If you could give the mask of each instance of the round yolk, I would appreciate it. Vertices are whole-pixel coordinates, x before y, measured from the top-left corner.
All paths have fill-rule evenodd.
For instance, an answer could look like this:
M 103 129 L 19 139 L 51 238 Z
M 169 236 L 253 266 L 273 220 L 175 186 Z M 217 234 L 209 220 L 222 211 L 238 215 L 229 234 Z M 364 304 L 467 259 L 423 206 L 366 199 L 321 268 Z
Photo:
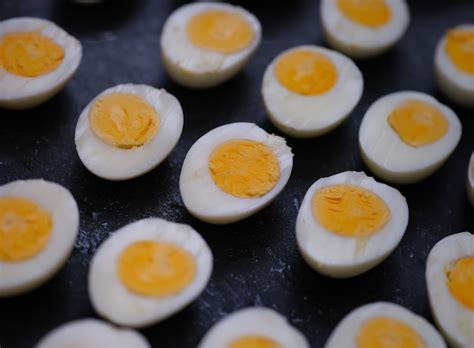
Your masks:
M 260 336 L 245 336 L 232 341 L 228 347 L 229 348 L 283 348 L 280 344 L 274 340 L 266 337 Z
M 209 11 L 204 11 L 192 17 L 187 24 L 187 35 L 190 41 L 197 46 L 209 50 L 228 54 L 237 52 L 249 46 L 253 40 L 254 32 L 249 23 L 240 15 L 221 10 L 213 10 Z
M 38 205 L 34 202 L 28 199 L 17 197 L 0 197 L 0 261 L 21 261 L 29 259 L 35 256 L 45 248 L 50 238 L 52 230 L 52 216 Z
M 27 77 L 36 77 L 50 72 L 54 70 L 60 65 L 64 58 L 64 52 L 62 48 L 49 38 L 36 32 L 18 32 L 4 35 L 0 40 L 0 65 L 7 71 L 12 74 Z
M 315 192 L 312 199 L 312 208 L 313 214 L 317 220 L 323 227 L 332 232 L 347 237 L 361 237 L 368 236 L 377 232 L 387 223 L 390 217 L 390 210 L 384 201 L 376 194 L 364 188 L 346 184 L 342 184 L 325 187 L 320 189 Z
M 244 198 L 250 198 L 262 196 L 272 190 L 278 182 L 280 175 L 279 161 L 271 149 L 266 145 L 257 141 L 241 139 L 236 139 L 225 142 L 214 149 L 209 159 L 209 168 L 212 178 L 217 186 L 225 192 L 237 197 Z
M 450 59 L 454 64 L 458 68 L 465 73 L 470 74 L 474 74 L 474 30 L 460 29 L 452 29 L 448 31 L 445 43 L 445 49 Z
M 358 330 L 357 339 L 357 348 L 422 348 L 426 347 L 423 340 L 415 330 L 403 322 L 397 319 L 388 317 L 381 316 L 372 318 L 364 322 Z
M 98 98 L 91 107 L 89 113 L 89 122 L 94 133 L 102 142 L 121 148 L 128 149 L 144 145 L 152 140 L 158 131 L 159 123 L 158 115 L 153 107 L 146 101 L 142 98 L 134 94 L 128 93 L 111 93 Z
M 294 50 L 283 55 L 276 61 L 274 68 L 274 73 L 278 81 L 286 88 L 291 91 L 302 95 L 309 96 L 323 94 L 333 88 L 336 83 L 338 77 L 338 73 L 336 68 L 332 61 L 325 55 L 321 53 L 313 51 L 300 49 L 302 50 Z
M 151 241 L 138 241 L 125 248 L 119 256 L 117 265 L 119 277 L 124 285 L 130 290 L 141 295 L 150 296 L 166 296 L 178 293 L 190 284 L 193 280 L 196 274 L 196 263 L 194 257 L 187 251 L 173 244 Z
M 450 270 L 447 274 L 447 285 L 452 295 L 462 304 L 471 310 L 474 310 L 474 256 L 459 259 Z
M 384 0 L 338 0 L 337 5 L 341 13 L 350 20 L 360 25 L 374 28 L 382 26 L 388 23 L 391 18 L 391 9 Z
M 398 134 L 402 141 L 411 146 L 417 147 L 433 143 L 439 140 L 447 133 L 449 124 L 445 116 L 435 106 L 420 100 L 407 100 L 398 105 L 389 115 L 388 121 L 393 130 Z

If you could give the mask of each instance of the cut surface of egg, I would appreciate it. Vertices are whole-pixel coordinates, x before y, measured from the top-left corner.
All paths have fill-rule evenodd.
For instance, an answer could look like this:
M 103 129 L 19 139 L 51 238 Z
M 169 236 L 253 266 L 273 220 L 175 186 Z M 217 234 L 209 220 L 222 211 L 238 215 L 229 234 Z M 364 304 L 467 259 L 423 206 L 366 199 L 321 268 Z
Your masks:
M 473 152 L 470 158 L 470 160 L 468 166 L 466 182 L 466 189 L 469 201 L 474 208 L 474 152 Z
M 288 348 L 292 347 L 303 348 L 310 348 L 305 336 L 295 328 L 281 315 L 277 312 L 271 309 L 263 307 L 249 307 L 230 314 L 215 324 L 205 335 L 198 346 L 200 348 Z
M 404 91 L 390 94 L 379 99 L 373 103 L 366 113 L 362 121 L 359 132 L 359 143 L 363 160 L 373 173 L 387 181 L 400 184 L 417 182 L 432 174 L 445 162 L 456 147 L 461 137 L 462 127 L 457 115 L 449 108 L 439 102 L 431 96 L 423 93 L 411 91 Z
M 156 89 L 146 85 L 124 84 L 107 89 L 91 101 L 82 112 L 77 123 L 75 137 L 76 147 L 79 157 L 88 170 L 102 178 L 112 180 L 124 180 L 134 178 L 151 170 L 160 164 L 170 153 L 177 143 L 181 135 L 183 127 L 183 114 L 181 106 L 178 100 L 163 89 Z
M 383 261 L 395 248 L 403 236 L 408 223 L 408 208 L 405 198 L 395 189 L 387 185 L 376 182 L 372 177 L 368 177 L 362 172 L 345 172 L 317 180 L 307 191 L 298 213 L 296 225 L 296 234 L 298 247 L 305 261 L 315 270 L 322 274 L 337 278 L 344 278 L 354 276 L 366 271 Z
M 181 85 L 193 88 L 203 88 L 215 86 L 229 79 L 242 69 L 255 51 L 261 40 L 261 27 L 257 18 L 252 14 L 243 8 L 224 3 L 208 2 L 186 4 L 172 13 L 165 23 L 161 36 L 161 53 L 164 65 L 171 77 Z
M 20 294 L 37 287 L 45 282 L 54 275 L 65 262 L 73 247 L 78 232 L 79 222 L 79 212 L 75 200 L 67 189 L 55 183 L 34 179 L 14 181 L 0 187 L 0 297 Z
M 19 17 L 6 20 L 0 22 L 0 107 L 15 109 L 24 109 L 33 107 L 49 99 L 65 86 L 75 73 L 80 63 L 82 56 L 82 49 L 79 41 L 52 22 L 43 19 L 26 17 Z
M 357 104 L 362 94 L 363 88 L 363 78 L 361 72 L 350 59 L 339 53 L 322 47 L 307 45 L 294 47 L 278 55 L 268 66 L 263 77 L 262 90 L 263 99 L 270 119 L 275 126 L 285 133 L 297 137 L 307 137 L 320 135 L 331 130 L 341 123 L 350 113 Z
M 340 323 L 336 326 L 325 345 L 325 348 L 413 348 L 444 348 L 446 345 L 441 336 L 431 324 L 422 317 L 396 304 L 385 302 L 377 302 L 364 305 L 354 310 L 344 317 Z
M 241 122 L 229 124 L 215 128 L 198 139 L 189 150 L 183 163 L 180 179 L 180 191 L 184 204 L 190 213 L 201 220 L 211 223 L 222 224 L 234 222 L 245 218 L 257 212 L 271 202 L 281 191 L 289 179 L 293 163 L 293 154 L 283 138 L 268 133 L 254 124 Z
M 189 226 L 155 218 L 148 218 L 131 223 L 114 232 L 98 249 L 92 260 L 89 272 L 89 293 L 93 306 L 100 315 L 117 324 L 135 327 L 144 327 L 160 321 L 172 315 L 193 301 L 204 289 L 210 277 L 212 269 L 212 253 L 203 238 Z
M 426 266 L 426 278 L 429 300 L 433 316 L 438 326 L 453 347 L 474 347 L 474 341 L 474 235 L 469 232 L 462 232 L 443 238 L 433 247 L 428 256 Z

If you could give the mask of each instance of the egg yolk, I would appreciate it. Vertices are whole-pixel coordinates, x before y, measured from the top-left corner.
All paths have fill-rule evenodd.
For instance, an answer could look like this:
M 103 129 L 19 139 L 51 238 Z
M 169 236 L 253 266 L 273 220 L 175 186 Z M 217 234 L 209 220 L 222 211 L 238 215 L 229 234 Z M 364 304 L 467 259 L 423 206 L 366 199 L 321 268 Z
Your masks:
M 450 59 L 454 64 L 458 68 L 462 71 L 468 74 L 474 74 L 474 30 L 462 29 L 452 29 L 448 31 L 445 43 L 445 49 Z
M 447 274 L 447 285 L 452 295 L 462 304 L 471 310 L 474 310 L 474 256 L 459 259 L 450 270 Z
M 229 54 L 237 52 L 249 46 L 253 40 L 254 36 L 254 31 L 248 22 L 240 15 L 221 10 L 212 10 L 210 11 L 204 11 L 194 16 L 188 21 L 187 28 L 187 35 L 190 41 L 197 46 L 205 49 L 222 53 Z
M 89 122 L 93 132 L 100 140 L 107 144 L 126 149 L 141 146 L 150 142 L 157 133 L 159 125 L 159 119 L 156 111 L 149 103 L 142 98 L 134 94 L 117 92 L 108 94 L 98 98 L 91 107 L 89 113 Z
M 209 159 L 209 170 L 212 178 L 217 186 L 225 192 L 237 197 L 244 198 L 252 198 L 261 196 L 272 190 L 278 182 L 280 175 L 279 161 L 271 148 L 264 144 L 256 141 L 244 139 L 236 139 L 225 142 L 214 149 Z
M 158 242 L 154 241 L 139 241 L 131 244 L 123 250 L 118 259 L 117 269 L 119 277 L 124 285 L 130 290 L 138 294 L 148 296 L 166 296 L 175 294 L 187 287 L 194 280 L 196 273 L 196 263 L 194 257 L 187 251 L 171 243 Z
M 17 32 L 15 33 L 9 33 L 0 38 L 0 66 L 4 68 L 9 73 L 25 77 L 36 77 L 50 72 L 56 69 L 62 62 L 65 54 L 62 48 L 49 38 L 36 32 Z
M 360 25 L 374 28 L 382 26 L 388 23 L 391 19 L 391 9 L 384 0 L 337 0 L 337 5 L 340 12 L 346 17 L 352 21 Z
M 364 322 L 358 330 L 357 339 L 357 348 L 424 348 L 426 346 L 423 340 L 415 330 L 400 320 L 383 316 L 372 318 Z
M 263 336 L 256 336 L 245 336 L 237 339 L 231 342 L 228 348 L 283 348 L 280 344 L 274 340 Z
M 53 223 L 51 214 L 46 211 L 34 202 L 28 199 L 17 197 L 10 196 L 6 197 L 0 197 L 0 261 L 21 261 L 29 259 L 35 256 L 45 248 L 50 238 Z
M 390 210 L 384 201 L 376 194 L 364 188 L 346 184 L 342 184 L 325 187 L 320 189 L 315 192 L 312 199 L 312 208 L 313 214 L 317 220 L 323 227 L 332 232 L 347 237 L 362 237 L 371 235 L 379 231 L 388 221 L 390 217 Z

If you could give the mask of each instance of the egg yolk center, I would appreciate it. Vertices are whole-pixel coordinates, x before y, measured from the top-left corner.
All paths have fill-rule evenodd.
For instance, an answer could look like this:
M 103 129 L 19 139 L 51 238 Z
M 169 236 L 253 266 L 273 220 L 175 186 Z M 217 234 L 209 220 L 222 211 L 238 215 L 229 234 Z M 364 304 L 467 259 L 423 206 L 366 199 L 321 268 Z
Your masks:
M 350 20 L 360 25 L 374 28 L 382 26 L 388 23 L 391 19 L 391 9 L 384 0 L 337 0 L 337 5 L 340 12 Z
M 51 214 L 46 211 L 34 202 L 28 199 L 18 197 L 9 196 L 5 197 L 0 197 L 0 261 L 21 261 L 29 259 L 35 256 L 45 248 L 50 238 L 53 223 Z
M 358 330 L 357 341 L 357 348 L 424 348 L 426 346 L 423 340 L 416 331 L 406 324 L 399 320 L 388 317 L 381 316 L 372 318 L 364 322 Z
M 210 157 L 208 165 L 211 176 L 216 185 L 225 192 L 237 197 L 244 198 L 252 198 L 261 196 L 272 190 L 278 182 L 280 175 L 280 169 L 278 159 L 270 147 L 264 144 L 256 141 L 244 139 L 234 139 L 226 142 L 215 148 Z
M 454 64 L 458 68 L 462 71 L 469 74 L 474 74 L 474 30 L 460 29 L 452 29 L 448 31 L 447 36 L 445 43 L 445 49 L 450 59 Z
M 312 208 L 313 214 L 316 219 L 323 227 L 332 232 L 347 237 L 362 237 L 371 235 L 379 231 L 388 221 L 390 217 L 390 210 L 384 201 L 376 194 L 364 188 L 346 184 L 342 184 L 325 187 L 320 189 L 315 192 L 312 199 Z
M 155 136 L 158 130 L 159 124 L 159 119 L 156 111 L 149 103 L 142 98 L 134 94 L 128 93 L 111 93 L 98 98 L 91 107 L 89 113 L 89 122 L 93 132 L 102 142 L 121 148 L 128 149 L 141 146 L 150 142 Z
M 192 17 L 187 24 L 187 35 L 190 41 L 197 46 L 205 49 L 222 53 L 229 54 L 237 52 L 249 46 L 253 40 L 254 36 L 254 31 L 248 22 L 240 15 L 221 10 L 213 10 L 209 11 L 204 11 Z
M 452 295 L 462 304 L 471 310 L 474 310 L 474 256 L 461 258 L 457 261 L 447 274 L 447 285 Z
M 319 52 L 301 49 L 302 50 L 294 50 L 283 55 L 276 61 L 274 68 L 274 73 L 277 79 L 284 87 L 293 92 L 307 96 L 319 95 L 327 92 L 333 88 L 337 81 L 338 75 L 337 69 L 331 60 L 325 55 Z
M 36 77 L 50 72 L 56 69 L 62 62 L 65 54 L 62 48 L 49 38 L 36 32 L 17 32 L 15 33 L 9 33 L 0 38 L 0 66 L 10 73 L 16 75 L 27 77 Z
M 254 335 L 250 336 L 245 336 L 237 339 L 231 342 L 228 348 L 283 348 L 280 344 L 274 340 L 267 337 L 261 336 Z
M 434 143 L 443 137 L 447 133 L 449 124 L 443 113 L 434 106 L 421 100 L 407 100 L 398 105 L 389 115 L 388 121 L 393 130 L 397 133 L 402 141 L 413 147 L 417 147 Z

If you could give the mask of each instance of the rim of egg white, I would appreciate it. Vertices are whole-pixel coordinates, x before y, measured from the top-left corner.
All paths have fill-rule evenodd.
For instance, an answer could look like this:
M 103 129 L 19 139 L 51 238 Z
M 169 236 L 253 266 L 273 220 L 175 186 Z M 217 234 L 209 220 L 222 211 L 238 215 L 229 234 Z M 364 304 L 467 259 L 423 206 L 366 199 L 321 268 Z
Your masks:
M 298 212 L 296 224 L 296 237 L 298 246 L 305 261 L 314 269 L 322 274 L 336 278 L 346 278 L 360 274 L 372 268 L 381 262 L 397 247 L 405 232 L 408 224 L 409 212 L 405 197 L 397 190 L 387 185 L 376 181 L 362 172 L 347 171 L 317 180 L 307 191 Z M 337 184 L 347 184 L 364 188 L 378 195 L 390 209 L 390 217 L 386 224 L 377 232 L 367 237 L 346 237 L 332 232 L 321 225 L 313 214 L 312 201 L 315 192 L 319 189 Z
M 39 286 L 52 277 L 64 265 L 72 250 L 79 230 L 79 211 L 76 201 L 68 189 L 56 183 L 38 179 L 30 179 L 28 180 L 17 180 L 0 186 L 0 197 L 7 196 L 14 196 L 29 199 L 51 214 L 53 223 L 49 240 L 43 250 L 31 258 L 21 261 L 8 262 L 0 260 L 0 297 L 21 294 Z M 11 279 L 12 275 L 17 279 Z
M 76 127 L 75 136 L 76 149 L 82 162 L 90 172 L 102 178 L 112 180 L 124 180 L 131 179 L 149 172 L 160 164 L 173 150 L 180 138 L 183 127 L 183 112 L 178 99 L 163 89 L 157 89 L 147 85 L 137 84 L 122 84 L 107 89 L 95 97 L 85 108 L 81 113 Z M 98 98 L 114 92 L 130 93 L 142 98 L 151 105 L 158 114 L 159 124 L 157 132 L 150 142 L 138 147 L 127 149 L 123 149 L 105 143 L 94 134 L 89 122 L 89 110 Z
M 300 45 L 285 50 L 277 55 L 267 67 L 264 74 L 261 91 L 266 109 L 270 119 L 275 126 L 286 134 L 297 137 L 309 137 L 321 135 L 328 132 L 338 126 L 347 118 L 358 103 L 362 95 L 364 85 L 362 73 L 350 58 L 336 51 L 315 45 Z M 336 84 L 327 92 L 320 94 L 307 96 L 299 94 L 288 89 L 279 82 L 274 73 L 274 66 L 280 57 L 296 50 L 307 50 L 321 53 L 331 60 L 336 67 L 338 75 Z M 337 110 L 327 111 L 331 103 L 336 106 Z M 297 126 L 293 124 L 298 118 L 302 123 Z M 354 94 L 349 93 L 354 89 L 358 90 Z
M 235 222 L 243 219 L 261 210 L 273 200 L 283 190 L 289 179 L 293 164 L 293 155 L 284 138 L 268 133 L 254 123 L 238 122 L 220 126 L 211 130 L 198 139 L 192 146 L 185 157 L 182 167 L 180 178 L 180 192 L 185 206 L 192 215 L 208 223 L 221 224 Z M 235 139 L 254 140 L 270 147 L 278 159 L 280 170 L 280 176 L 276 185 L 268 192 L 260 197 L 250 198 L 240 198 L 225 192 L 218 187 L 211 176 L 209 168 L 209 158 L 216 147 L 230 140 Z
M 101 244 L 91 261 L 88 278 L 89 284 L 89 295 L 94 308 L 100 315 L 117 324 L 140 328 L 148 326 L 172 316 L 195 300 L 205 288 L 210 278 L 213 266 L 213 258 L 211 250 L 201 235 L 190 226 L 165 220 L 160 218 L 146 218 L 126 225 L 116 231 Z M 125 287 L 117 273 L 117 261 L 122 251 L 131 243 L 143 240 L 172 243 L 193 255 L 197 267 L 195 277 L 190 284 L 176 294 L 158 297 L 137 294 Z
M 466 183 L 466 188 L 469 200 L 472 206 L 474 207 L 474 151 L 471 155 L 468 166 L 467 178 Z

